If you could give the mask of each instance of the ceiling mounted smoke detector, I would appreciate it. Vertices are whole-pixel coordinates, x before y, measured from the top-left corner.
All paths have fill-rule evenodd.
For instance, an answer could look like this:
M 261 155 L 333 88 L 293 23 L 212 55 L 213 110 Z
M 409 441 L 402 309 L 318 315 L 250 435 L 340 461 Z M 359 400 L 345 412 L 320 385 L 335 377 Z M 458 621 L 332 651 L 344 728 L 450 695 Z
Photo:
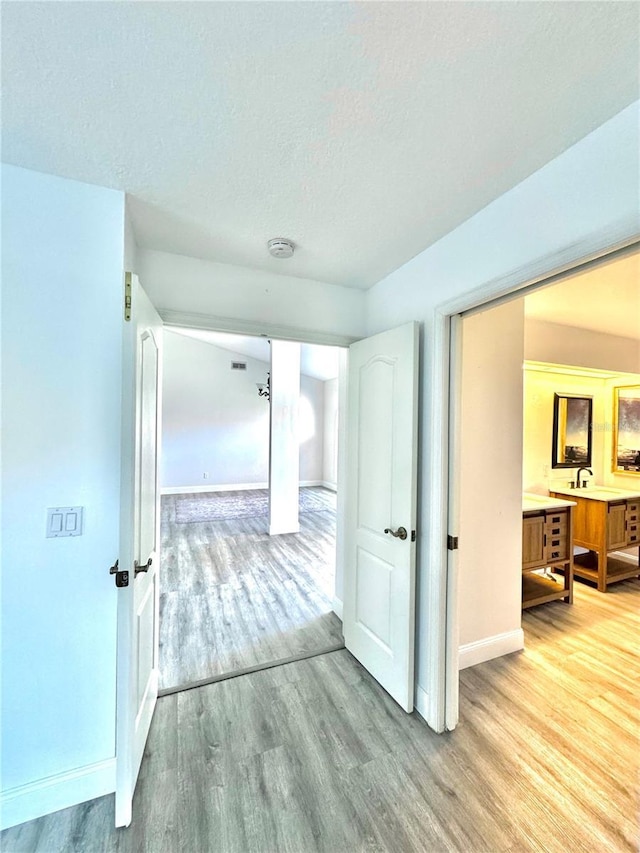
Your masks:
M 293 256 L 295 247 L 293 242 L 284 238 L 274 238 L 268 241 L 268 248 L 271 255 L 277 258 L 289 258 Z

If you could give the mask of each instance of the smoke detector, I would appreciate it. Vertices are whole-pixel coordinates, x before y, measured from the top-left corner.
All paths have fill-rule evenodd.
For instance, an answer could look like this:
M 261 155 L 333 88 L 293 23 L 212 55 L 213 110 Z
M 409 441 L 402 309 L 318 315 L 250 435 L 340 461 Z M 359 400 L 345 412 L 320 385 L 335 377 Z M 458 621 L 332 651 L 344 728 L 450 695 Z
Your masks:
M 289 258 L 293 256 L 295 247 L 293 242 L 284 238 L 273 238 L 268 241 L 268 248 L 271 255 L 276 258 Z

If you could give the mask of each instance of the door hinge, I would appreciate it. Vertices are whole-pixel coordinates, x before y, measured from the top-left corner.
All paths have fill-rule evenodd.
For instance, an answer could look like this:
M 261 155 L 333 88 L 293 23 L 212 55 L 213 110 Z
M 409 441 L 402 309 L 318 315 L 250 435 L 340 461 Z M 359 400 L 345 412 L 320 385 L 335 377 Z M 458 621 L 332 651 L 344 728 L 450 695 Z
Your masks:
M 416 540 L 416 530 L 412 530 L 411 533 L 411 542 L 415 542 Z
M 117 559 L 114 565 L 109 568 L 110 574 L 115 575 L 115 579 L 116 587 L 122 588 L 123 587 L 127 587 L 129 584 L 129 571 L 123 571 L 119 570 L 119 560 Z
M 124 318 L 128 323 L 131 319 L 132 301 L 132 274 L 129 272 L 125 272 L 125 287 L 124 310 Z
M 458 550 L 458 536 L 447 535 L 447 549 L 451 551 Z

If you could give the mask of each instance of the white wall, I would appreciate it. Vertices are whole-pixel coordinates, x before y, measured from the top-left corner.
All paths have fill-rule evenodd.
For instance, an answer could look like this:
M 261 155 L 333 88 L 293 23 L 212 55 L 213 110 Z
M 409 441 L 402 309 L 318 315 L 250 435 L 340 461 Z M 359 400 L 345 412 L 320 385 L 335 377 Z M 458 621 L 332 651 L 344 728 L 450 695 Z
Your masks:
M 134 231 L 131 217 L 128 210 L 128 206 L 125 202 L 125 219 L 124 242 L 124 270 L 130 272 L 137 273 L 137 260 L 138 248 Z
M 161 487 L 215 487 L 236 484 L 264 484 L 268 477 L 269 407 L 265 399 L 258 396 L 256 383 L 266 381 L 269 364 L 265 362 L 229 351 L 166 329 L 164 351 L 162 461 Z M 231 371 L 231 361 L 247 362 L 247 371 Z
M 338 468 L 338 460 L 339 398 L 338 378 L 324 382 L 324 439 L 322 480 L 327 487 L 337 490 Z
M 640 340 L 608 334 L 540 320 L 527 319 L 525 323 L 525 358 L 531 360 L 621 372 L 637 372 L 640 368 Z
M 523 432 L 523 382 L 522 361 L 523 349 L 524 301 L 519 299 L 496 308 L 464 318 L 462 326 L 462 359 L 460 433 L 460 513 L 459 588 L 460 668 L 524 647 L 521 625 L 521 574 L 522 552 L 521 515 Z
M 163 489 L 179 490 L 228 488 L 232 486 L 265 488 L 268 480 L 269 448 L 269 403 L 258 395 L 256 383 L 266 381 L 269 363 L 173 332 L 168 327 L 165 331 L 163 396 L 163 428 L 161 485 Z M 323 454 L 323 382 L 302 374 L 300 381 L 301 433 L 300 456 L 300 482 L 319 482 L 322 478 Z M 232 360 L 247 363 L 247 371 L 231 371 Z
M 108 570 L 118 553 L 120 466 L 121 337 L 123 290 L 124 195 L 118 192 L 8 166 L 2 168 L 3 429 L 2 512 L 2 745 L 3 821 L 7 825 L 113 790 L 114 756 L 116 610 L 117 592 Z M 79 538 L 45 538 L 46 508 L 79 504 L 85 508 L 84 533 Z
M 372 334 L 410 320 L 422 320 L 424 334 L 421 425 L 422 459 L 420 497 L 420 539 L 418 553 L 418 683 L 425 691 L 433 681 L 428 662 L 432 647 L 427 619 L 431 590 L 439 583 L 430 573 L 431 555 L 427 551 L 430 534 L 431 495 L 432 465 L 441 463 L 430 457 L 432 425 L 439 413 L 433 409 L 432 385 L 437 379 L 438 352 L 433 332 L 436 307 L 456 299 L 467 303 L 475 291 L 478 299 L 504 291 L 523 280 L 542 275 L 583 258 L 585 254 L 640 233 L 638 103 L 635 103 L 491 204 L 367 292 L 367 334 Z
M 300 378 L 299 427 L 299 435 L 300 443 L 299 452 L 300 482 L 320 484 L 323 479 L 324 456 L 325 416 L 324 410 L 325 402 L 324 387 L 326 383 L 320 380 L 301 374 Z
M 219 323 L 218 328 L 243 331 L 244 323 L 256 324 L 265 330 L 274 327 L 284 330 L 324 332 L 332 342 L 333 336 L 362 337 L 365 329 L 364 314 L 365 294 L 358 290 L 236 266 L 216 263 L 167 253 L 139 249 L 137 257 L 141 282 L 154 304 L 161 312 L 169 310 L 234 320 L 231 324 Z

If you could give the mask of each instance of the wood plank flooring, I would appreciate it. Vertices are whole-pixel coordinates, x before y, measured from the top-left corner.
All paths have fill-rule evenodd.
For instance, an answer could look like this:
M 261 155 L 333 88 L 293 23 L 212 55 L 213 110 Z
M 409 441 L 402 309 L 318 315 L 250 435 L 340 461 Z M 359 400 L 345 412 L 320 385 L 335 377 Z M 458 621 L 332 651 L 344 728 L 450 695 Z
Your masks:
M 461 672 L 461 722 L 453 733 L 437 736 L 415 715 L 405 715 L 346 650 L 159 699 L 134 801 L 134 823 L 126 830 L 113 829 L 113 796 L 105 797 L 5 831 L 0 842 L 5 853 L 266 853 L 353 853 L 358 850 L 385 853 L 610 853 L 638 851 L 639 687 L 640 581 L 623 581 L 604 595 L 578 582 L 574 606 L 553 602 L 523 613 L 527 650 Z
M 341 621 L 331 612 L 335 570 L 335 508 L 300 514 L 300 533 L 269 537 L 267 516 L 246 517 L 220 521 L 181 523 L 176 522 L 176 496 L 163 496 L 162 501 L 162 556 L 160 582 L 160 687 L 165 689 L 303 653 L 324 649 L 342 641 Z M 263 494 L 254 490 L 235 493 L 238 500 Z M 329 493 L 320 487 L 302 490 L 310 494 Z

